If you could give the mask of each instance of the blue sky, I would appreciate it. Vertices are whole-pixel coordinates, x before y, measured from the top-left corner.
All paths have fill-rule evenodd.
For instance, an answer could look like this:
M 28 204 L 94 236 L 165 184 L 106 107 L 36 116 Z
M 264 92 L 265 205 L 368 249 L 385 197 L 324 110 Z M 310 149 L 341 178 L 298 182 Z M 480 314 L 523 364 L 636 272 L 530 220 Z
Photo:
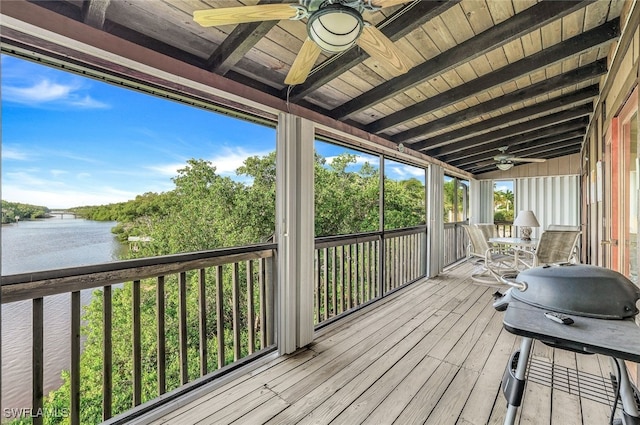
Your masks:
M 235 178 L 235 171 L 248 156 L 261 156 L 275 150 L 275 129 L 143 94 L 2 54 L 1 58 L 2 132 L 2 199 L 57 208 L 105 204 L 125 201 L 145 192 L 162 192 L 173 189 L 172 179 L 191 157 L 209 160 L 217 167 L 217 173 Z M 420 176 L 420 169 L 395 163 L 386 168 L 391 178 L 406 178 Z M 346 149 L 318 143 L 318 153 L 328 158 Z M 358 162 L 366 160 L 366 156 L 359 156 Z

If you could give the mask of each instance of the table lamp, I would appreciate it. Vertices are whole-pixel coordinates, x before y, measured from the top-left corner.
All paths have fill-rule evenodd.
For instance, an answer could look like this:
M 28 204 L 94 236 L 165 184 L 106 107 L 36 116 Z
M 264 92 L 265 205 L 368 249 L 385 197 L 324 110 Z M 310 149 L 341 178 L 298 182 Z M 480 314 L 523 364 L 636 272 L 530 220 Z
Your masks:
M 535 216 L 532 210 L 521 210 L 512 224 L 521 228 L 521 239 L 526 240 L 531 240 L 532 227 L 539 227 L 540 225 Z

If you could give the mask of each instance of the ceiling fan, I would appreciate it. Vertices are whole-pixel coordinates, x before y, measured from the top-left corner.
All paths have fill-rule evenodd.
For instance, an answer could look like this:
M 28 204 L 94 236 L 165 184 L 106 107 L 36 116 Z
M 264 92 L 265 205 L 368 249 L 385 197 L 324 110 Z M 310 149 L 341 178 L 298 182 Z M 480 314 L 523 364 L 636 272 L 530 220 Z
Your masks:
M 515 157 L 515 155 L 507 154 L 508 145 L 498 148 L 501 153 L 493 157 L 493 161 L 483 162 L 485 163 L 479 163 L 478 166 L 483 166 L 495 164 L 499 169 L 505 171 L 511 169 L 514 165 L 515 162 L 521 162 L 538 163 L 545 162 L 547 159 L 533 158 L 527 158 Z
M 356 44 L 395 76 L 404 74 L 415 65 L 398 47 L 375 26 L 363 20 L 362 15 L 363 11 L 377 11 L 383 8 L 406 3 L 412 0 L 299 0 L 298 3 L 264 4 L 194 11 L 194 21 L 204 27 L 274 20 L 306 20 L 307 32 L 308 36 L 292 65 L 284 82 L 289 85 L 299 84 L 305 81 L 322 50 L 330 55 L 342 52 Z

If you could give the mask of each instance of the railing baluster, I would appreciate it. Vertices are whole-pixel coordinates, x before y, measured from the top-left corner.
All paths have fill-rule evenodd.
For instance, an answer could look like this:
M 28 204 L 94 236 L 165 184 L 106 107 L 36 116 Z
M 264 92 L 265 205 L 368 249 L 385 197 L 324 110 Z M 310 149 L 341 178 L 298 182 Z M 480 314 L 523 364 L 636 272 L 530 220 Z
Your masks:
M 32 356 L 32 408 L 34 412 L 42 411 L 43 405 L 43 298 L 35 298 L 32 302 Z M 43 417 L 39 415 L 33 418 L 33 425 L 41 425 L 43 422 Z
M 223 275 L 221 266 L 215 266 L 216 284 L 216 309 L 217 331 L 218 353 L 218 368 L 222 368 L 226 364 L 224 329 L 224 315 L 223 292 Z
M 274 285 L 275 287 L 274 277 L 275 257 L 272 256 L 265 261 L 265 289 L 266 297 L 265 295 L 266 307 L 265 306 L 266 314 L 266 322 L 263 326 L 265 327 L 267 346 L 273 345 L 275 336 L 274 303 Z
M 333 316 L 337 315 L 337 274 L 337 247 L 332 247 L 332 293 L 332 312 Z
M 253 263 L 250 259 L 246 262 L 247 290 L 247 319 L 248 341 L 248 353 L 251 354 L 255 351 L 255 328 L 254 324 L 255 320 L 254 305 L 254 292 L 253 287 L 254 283 L 253 268 Z
M 353 244 L 348 245 L 348 256 L 349 254 L 348 263 L 348 280 L 347 284 L 348 290 L 347 289 L 348 307 L 349 309 L 353 308 L 354 304 L 353 303 L 353 250 Z
M 354 263 L 355 269 L 354 287 L 355 291 L 355 306 L 359 306 L 362 302 L 361 291 L 361 284 L 360 279 L 361 281 L 360 264 L 360 246 L 359 242 L 354 244 L 355 253 L 354 257 L 355 265 Z
M 165 277 L 160 275 L 157 279 L 156 306 L 157 310 L 156 316 L 157 322 L 157 379 L 158 395 L 163 395 L 166 391 L 166 349 L 165 326 Z
M 385 294 L 389 291 L 391 287 L 392 271 L 391 255 L 392 241 L 391 239 L 385 239 L 384 243 L 385 247 L 385 256 L 383 261 L 384 265 L 385 273 L 385 281 L 384 292 Z
M 103 363 L 102 367 L 103 383 L 102 393 L 103 405 L 103 421 L 112 417 L 112 391 L 113 387 L 112 380 L 112 308 L 112 286 L 105 286 L 103 290 L 103 344 L 102 348 L 103 354 Z
M 71 425 L 79 425 L 80 421 L 80 354 L 81 350 L 80 341 L 80 317 L 81 313 L 80 292 L 76 291 L 71 293 L 71 351 L 70 380 L 71 394 L 70 407 Z
M 132 310 L 133 358 L 133 407 L 138 406 L 141 402 L 141 390 L 142 386 L 141 379 L 141 330 L 140 307 L 140 280 L 135 280 L 132 284 Z
M 401 264 L 399 264 L 398 259 L 398 257 L 402 256 L 400 254 L 400 238 L 398 237 L 394 237 L 394 261 L 396 266 L 395 269 L 395 279 L 393 289 L 399 287 L 401 278 L 400 269 Z
M 207 315 L 206 306 L 206 276 L 205 269 L 200 269 L 199 272 L 198 290 L 199 302 L 199 344 L 200 366 L 200 375 L 203 376 L 208 373 L 207 354 L 207 330 L 206 319 Z
M 407 271 L 408 267 L 408 257 L 407 244 L 408 236 L 402 236 L 399 238 L 399 242 L 401 245 L 401 266 L 402 276 L 400 284 L 404 284 L 404 283 L 408 282 L 408 275 Z
M 259 278 L 259 286 L 260 314 L 260 336 L 261 350 L 267 346 L 267 321 L 266 317 L 267 311 L 266 299 L 265 276 L 265 262 L 263 258 L 260 258 L 258 263 L 259 269 L 258 280 Z
M 189 382 L 188 369 L 188 358 L 187 335 L 187 279 L 186 272 L 180 272 L 179 277 L 178 293 L 179 299 L 179 346 L 180 368 L 180 383 L 183 385 Z
M 321 309 L 322 311 L 321 298 L 320 294 L 321 292 L 321 260 L 319 251 L 315 250 L 315 285 L 315 305 L 316 323 L 320 323 L 321 319 Z
M 340 313 L 344 312 L 346 307 L 345 296 L 345 246 L 342 244 L 340 254 L 340 277 L 341 275 L 340 282 L 341 287 L 340 302 Z
M 329 315 L 329 292 L 328 269 L 329 258 L 328 253 L 328 248 L 324 248 L 323 253 L 323 280 L 324 278 L 323 286 L 324 308 L 324 320 L 328 319 Z
M 237 361 L 241 356 L 240 322 L 239 293 L 239 272 L 238 263 L 233 263 L 232 284 L 232 296 L 233 328 L 233 335 L 234 339 L 233 343 L 234 353 L 234 361 Z

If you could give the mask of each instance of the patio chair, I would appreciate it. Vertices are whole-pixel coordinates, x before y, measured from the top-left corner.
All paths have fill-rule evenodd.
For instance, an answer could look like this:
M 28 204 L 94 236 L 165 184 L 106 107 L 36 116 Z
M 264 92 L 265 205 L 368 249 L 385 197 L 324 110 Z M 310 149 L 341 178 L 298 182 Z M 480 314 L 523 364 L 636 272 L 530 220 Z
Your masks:
M 575 249 L 581 232 L 577 230 L 548 230 L 542 233 L 542 234 L 535 250 L 531 251 L 523 250 L 519 250 L 518 255 L 519 261 L 526 267 L 535 267 L 539 265 L 549 264 L 570 263 L 578 262 L 577 256 Z
M 478 223 L 474 225 L 481 230 L 484 236 L 487 241 L 491 238 L 498 237 L 498 232 L 497 227 L 495 224 L 491 223 Z
M 484 237 L 488 242 L 492 246 L 497 247 L 502 254 L 512 255 L 513 254 L 510 250 L 510 247 L 505 246 L 496 244 L 489 241 L 491 238 L 495 238 L 499 237 L 497 225 L 493 223 L 477 223 L 472 226 L 475 226 L 481 230 Z
M 514 267 L 514 257 L 510 255 L 505 255 L 496 247 L 489 244 L 482 230 L 478 227 L 474 225 L 463 225 L 464 228 L 469 238 L 469 243 L 467 253 L 469 259 L 475 258 L 480 260 L 479 263 L 482 267 L 482 272 L 472 274 L 471 279 L 477 282 L 491 285 L 501 283 L 500 278 L 508 275 L 512 275 L 517 272 Z

